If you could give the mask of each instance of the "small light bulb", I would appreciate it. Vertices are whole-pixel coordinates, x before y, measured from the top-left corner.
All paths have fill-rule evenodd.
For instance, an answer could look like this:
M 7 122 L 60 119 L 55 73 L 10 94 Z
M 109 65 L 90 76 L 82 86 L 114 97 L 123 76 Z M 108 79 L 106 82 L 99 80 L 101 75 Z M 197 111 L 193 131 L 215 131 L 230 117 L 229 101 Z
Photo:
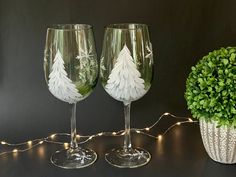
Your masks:
M 93 137 L 91 136 L 87 139 L 91 140 Z
M 140 131 L 138 130 L 135 132 L 140 133 Z
M 145 130 L 148 131 L 151 129 L 148 127 L 146 127 Z
M 39 144 L 43 144 L 44 141 L 40 141 Z
M 119 135 L 125 135 L 125 130 L 124 132 Z
M 112 135 L 116 135 L 116 132 L 112 132 Z
M 17 149 L 12 149 L 14 150 L 11 152 L 15 153 L 19 151 Z
M 169 113 L 165 112 L 167 113 L 164 113 L 165 116 L 169 115 Z
M 193 121 L 190 117 L 189 120 L 188 118 L 189 122 L 193 122 Z
M 32 141 L 28 141 L 27 143 L 28 145 L 32 145 Z
M 103 134 L 104 133 L 99 133 L 98 136 L 102 136 Z
M 79 138 L 80 138 L 80 135 L 77 134 L 76 137 Z
M 1 141 L 1 144 L 4 145 L 7 143 L 5 141 Z
M 162 135 L 158 135 L 158 139 L 161 140 L 162 139 Z
M 49 137 L 52 139 L 57 135 L 55 134 L 53 134 Z
M 69 147 L 69 143 L 64 143 L 64 148 L 68 148 Z
M 177 125 L 180 125 L 182 123 L 178 122 L 177 121 Z

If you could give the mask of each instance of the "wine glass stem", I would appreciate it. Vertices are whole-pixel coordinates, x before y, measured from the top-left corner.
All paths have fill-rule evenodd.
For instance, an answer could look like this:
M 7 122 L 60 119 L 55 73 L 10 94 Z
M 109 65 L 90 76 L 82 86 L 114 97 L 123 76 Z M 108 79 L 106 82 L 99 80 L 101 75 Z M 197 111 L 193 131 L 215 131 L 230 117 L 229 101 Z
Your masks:
M 130 112 L 131 102 L 127 103 L 124 102 L 124 108 L 125 124 L 125 128 L 124 143 L 124 150 L 127 151 L 131 148 L 132 145 L 131 144 L 130 126 Z
M 76 134 L 76 103 L 73 103 L 71 109 L 71 140 L 70 147 L 71 149 L 75 149 L 79 147 L 78 146 L 76 136 L 77 132 Z

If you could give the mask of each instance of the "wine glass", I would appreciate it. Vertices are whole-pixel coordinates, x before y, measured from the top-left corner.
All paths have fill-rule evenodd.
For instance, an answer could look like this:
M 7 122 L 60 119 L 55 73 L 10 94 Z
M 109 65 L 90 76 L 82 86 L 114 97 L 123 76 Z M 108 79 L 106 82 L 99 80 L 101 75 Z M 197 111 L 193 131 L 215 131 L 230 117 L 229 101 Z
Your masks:
M 152 46 L 149 37 L 148 27 L 144 24 L 111 24 L 106 27 L 105 32 L 100 64 L 100 75 L 102 84 L 105 90 L 110 96 L 119 101 L 123 102 L 124 106 L 125 125 L 124 138 L 124 143 L 123 147 L 110 150 L 109 152 L 104 155 L 107 162 L 114 166 L 122 168 L 134 168 L 142 166 L 148 163 L 152 157 L 149 152 L 141 148 L 133 148 L 131 143 L 130 126 L 130 112 L 131 102 L 139 99 L 146 94 L 150 87 L 153 76 L 153 61 Z
M 76 103 L 84 99 L 91 94 L 97 82 L 98 76 L 98 69 L 97 58 L 92 28 L 90 25 L 84 24 L 64 24 L 60 25 L 55 25 L 47 29 L 46 42 L 44 56 L 44 68 L 45 78 L 50 92 L 58 99 L 71 105 L 71 142 L 69 148 L 54 153 L 51 158 L 51 162 L 55 165 L 59 167 L 68 169 L 81 168 L 88 166 L 94 163 L 97 158 L 97 154 L 92 150 L 79 148 L 76 137 Z

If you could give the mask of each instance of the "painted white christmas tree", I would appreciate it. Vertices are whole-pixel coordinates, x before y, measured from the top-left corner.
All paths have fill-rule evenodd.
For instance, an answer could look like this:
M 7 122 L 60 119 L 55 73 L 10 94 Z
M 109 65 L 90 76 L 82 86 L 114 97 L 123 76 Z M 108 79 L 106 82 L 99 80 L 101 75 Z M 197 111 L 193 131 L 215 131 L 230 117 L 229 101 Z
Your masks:
M 141 78 L 141 75 L 136 66 L 134 62 L 130 52 L 126 45 L 125 44 L 123 48 L 120 52 L 114 67 L 112 70 L 106 85 L 105 88 L 108 93 L 113 97 L 119 100 L 124 101 L 132 101 L 138 99 L 143 96 L 146 92 L 144 84 L 144 80 Z
M 68 76 L 67 72 L 65 71 L 64 62 L 61 54 L 59 50 L 57 50 L 57 52 L 55 56 L 53 65 L 51 69 L 51 74 L 50 72 L 48 84 L 50 92 L 57 98 L 63 101 L 70 103 L 70 104 L 75 103 L 80 100 L 82 96 L 78 91 L 76 87 L 72 82 L 72 81 Z

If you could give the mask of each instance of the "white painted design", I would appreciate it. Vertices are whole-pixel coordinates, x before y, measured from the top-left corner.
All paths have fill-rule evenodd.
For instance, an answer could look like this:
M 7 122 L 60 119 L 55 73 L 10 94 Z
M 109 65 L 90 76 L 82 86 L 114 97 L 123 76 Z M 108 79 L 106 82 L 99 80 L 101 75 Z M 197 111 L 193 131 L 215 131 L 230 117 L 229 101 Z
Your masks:
M 129 50 L 126 45 L 125 45 L 119 54 L 117 60 L 113 69 L 112 70 L 106 85 L 105 88 L 108 93 L 113 97 L 121 101 L 125 101 L 127 102 L 131 101 L 136 100 L 143 96 L 146 92 L 144 84 L 144 80 L 141 78 L 141 75 L 133 61 L 133 59 Z
M 106 71 L 106 69 L 104 65 L 104 57 L 103 57 L 99 60 L 101 61 L 100 66 L 100 74 L 101 78 L 105 77 L 103 75 L 104 71 Z
M 72 82 L 70 78 L 68 78 L 68 75 L 66 71 L 65 72 L 64 62 L 61 54 L 59 50 L 57 50 L 56 56 L 55 56 L 53 65 L 51 69 L 51 72 L 49 76 L 49 80 L 48 84 L 50 92 L 57 98 L 63 101 L 70 103 L 70 104 L 78 102 L 80 100 L 81 100 L 82 95 L 79 93 L 76 87 Z
M 76 56 L 76 58 L 79 62 L 79 65 L 76 66 L 77 72 L 79 75 L 79 79 L 81 83 L 86 84 L 88 81 L 88 83 L 92 83 L 94 80 L 94 75 L 96 75 L 97 64 L 95 56 L 97 54 L 93 53 L 93 49 L 92 46 L 89 42 L 89 47 L 88 51 L 86 47 L 86 49 L 79 48 L 80 54 Z
M 148 43 L 146 43 L 146 47 L 147 53 L 145 56 L 145 58 L 150 59 L 149 64 L 150 67 L 153 63 L 153 56 L 152 43 L 150 42 Z
M 103 57 L 99 60 L 101 60 L 101 64 L 100 68 L 102 71 L 106 71 L 106 69 L 104 65 L 104 57 Z
M 80 51 L 80 55 L 76 56 L 76 59 L 80 60 L 83 59 L 91 59 L 89 58 L 94 57 L 93 50 L 92 52 L 93 49 L 91 45 L 89 43 L 89 50 L 80 48 L 79 51 Z

